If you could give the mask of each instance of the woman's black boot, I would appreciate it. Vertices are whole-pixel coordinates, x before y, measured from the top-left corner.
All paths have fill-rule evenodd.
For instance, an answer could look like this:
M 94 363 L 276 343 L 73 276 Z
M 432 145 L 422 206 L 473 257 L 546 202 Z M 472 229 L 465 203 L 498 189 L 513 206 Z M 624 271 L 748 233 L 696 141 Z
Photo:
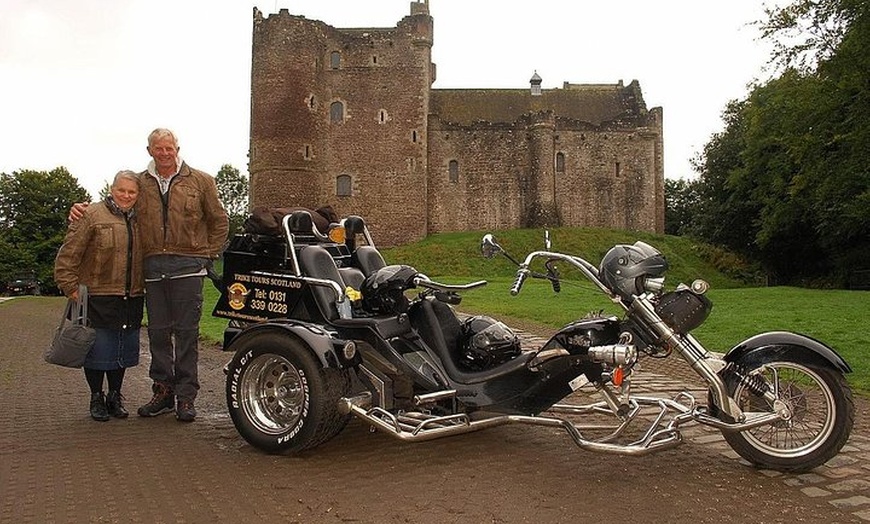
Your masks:
M 123 397 L 119 391 L 110 390 L 106 398 L 106 406 L 108 414 L 112 417 L 119 418 L 127 418 L 129 414 L 123 405 L 122 401 Z
M 103 392 L 102 391 L 91 394 L 90 409 L 90 414 L 93 419 L 97 421 L 108 421 L 110 417 L 107 409 L 106 402 Z

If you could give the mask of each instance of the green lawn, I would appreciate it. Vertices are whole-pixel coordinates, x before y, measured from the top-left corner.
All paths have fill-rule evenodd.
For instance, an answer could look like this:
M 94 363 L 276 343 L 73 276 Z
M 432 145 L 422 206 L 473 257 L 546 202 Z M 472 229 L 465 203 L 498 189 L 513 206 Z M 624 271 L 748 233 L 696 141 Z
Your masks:
M 852 367 L 853 373 L 848 376 L 849 382 L 857 389 L 870 393 L 870 359 L 866 350 L 870 345 L 870 335 L 866 329 L 866 318 L 870 308 L 870 291 L 815 290 L 786 287 L 715 289 L 707 293 L 714 305 L 711 315 L 704 324 L 692 333 L 710 350 L 723 352 L 753 335 L 764 331 L 785 330 L 802 333 L 822 341 L 834 348 Z M 622 311 L 591 286 L 563 286 L 563 292 L 556 295 L 545 281 L 528 280 L 520 295 L 515 297 L 508 293 L 513 278 L 490 279 L 487 286 L 467 292 L 460 307 L 464 312 L 485 314 L 527 326 L 540 326 L 542 331 L 553 330 L 592 311 L 603 310 L 620 315 Z M 205 309 L 201 326 L 204 337 L 220 342 L 227 321 L 209 316 L 218 293 L 207 284 Z M 463 282 L 469 280 L 462 277 L 441 277 L 444 281 Z
M 714 308 L 705 323 L 693 332 L 696 338 L 711 351 L 724 352 L 753 335 L 766 331 L 784 330 L 798 332 L 820 340 L 832 347 L 849 363 L 854 371 L 848 378 L 853 387 L 870 393 L 870 359 L 866 350 L 870 345 L 870 335 L 866 329 L 866 318 L 870 308 L 870 291 L 817 290 L 788 287 L 713 289 L 708 294 Z M 564 286 L 562 293 L 556 295 L 545 281 L 527 281 L 520 295 L 513 297 L 508 293 L 512 278 L 492 280 L 487 287 L 467 293 L 461 307 L 466 311 L 531 322 L 554 329 L 562 326 L 588 312 L 602 310 L 621 315 L 621 309 L 610 303 L 603 294 L 592 288 Z
M 803 333 L 831 345 L 854 369 L 848 378 L 855 389 L 870 394 L 870 358 L 866 350 L 870 345 L 865 318 L 870 310 L 870 291 L 817 290 L 787 287 L 751 287 L 737 278 L 751 273 L 750 269 L 736 257 L 686 238 L 619 231 L 588 229 L 554 229 L 551 236 L 554 250 L 576 254 L 596 263 L 613 244 L 644 240 L 662 251 L 671 263 L 666 288 L 673 289 L 679 281 L 688 282 L 699 276 L 713 285 L 709 295 L 714 305 L 711 315 L 693 334 L 710 350 L 724 352 L 752 335 L 765 331 L 786 330 Z M 486 279 L 490 285 L 465 293 L 461 309 L 466 312 L 482 313 L 505 320 L 509 324 L 550 332 L 590 312 L 603 310 L 619 315 L 623 312 L 577 272 L 560 265 L 565 281 L 561 294 L 555 294 L 547 282 L 528 279 L 519 297 L 509 295 L 515 268 L 502 257 L 487 261 L 478 254 L 481 231 L 435 235 L 415 244 L 382 251 L 387 262 L 408 264 L 438 280 L 455 283 Z M 497 231 L 497 239 L 518 258 L 543 247 L 541 230 Z M 203 335 L 213 341 L 221 341 L 226 321 L 209 316 L 218 294 L 207 281 L 202 327 Z

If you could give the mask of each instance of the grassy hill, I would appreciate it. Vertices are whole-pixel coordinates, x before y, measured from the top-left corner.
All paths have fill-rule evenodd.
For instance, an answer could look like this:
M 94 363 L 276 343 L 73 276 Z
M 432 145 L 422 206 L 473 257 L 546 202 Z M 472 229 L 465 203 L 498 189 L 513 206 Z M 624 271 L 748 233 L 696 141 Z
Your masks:
M 711 284 L 710 298 L 715 306 L 708 320 L 692 333 L 710 350 L 724 352 L 748 337 L 764 331 L 785 330 L 803 333 L 825 342 L 841 354 L 854 370 L 848 377 L 850 383 L 859 391 L 870 392 L 870 363 L 863 353 L 870 341 L 865 330 L 866 313 L 870 308 L 870 291 L 819 290 L 784 287 L 760 287 L 752 285 L 753 269 L 740 259 L 721 250 L 680 237 L 612 230 L 559 228 L 551 230 L 551 250 L 581 256 L 596 265 L 611 246 L 642 240 L 659 249 L 669 261 L 666 286 L 670 290 L 680 283 L 702 278 Z M 527 280 L 520 297 L 508 294 L 517 268 L 502 256 L 488 261 L 479 253 L 479 244 L 484 232 L 464 232 L 434 235 L 420 242 L 396 248 L 381 250 L 388 264 L 408 264 L 435 279 L 451 283 L 462 283 L 485 279 L 489 285 L 464 293 L 459 310 L 469 313 L 486 314 L 503 320 L 512 326 L 545 336 L 587 312 L 603 310 L 620 316 L 624 313 L 577 271 L 560 264 L 563 281 L 562 293 L 556 294 L 548 283 L 538 280 Z M 529 252 L 544 249 L 543 230 L 493 231 L 499 243 L 520 261 Z M 226 321 L 208 315 L 218 297 L 212 286 L 206 285 L 206 313 L 200 328 L 209 340 L 220 341 Z
M 552 250 L 581 256 L 596 265 L 611 246 L 642 240 L 659 249 L 667 258 L 670 266 L 665 287 L 672 290 L 678 283 L 702 278 L 712 285 L 708 295 L 714 305 L 711 315 L 693 334 L 711 351 L 724 352 L 745 339 L 764 331 L 788 330 L 805 334 L 829 344 L 852 366 L 854 372 L 847 377 L 857 390 L 870 391 L 870 363 L 863 353 L 869 341 L 864 328 L 866 313 L 870 308 L 870 292 L 858 291 L 802 289 L 791 287 L 759 287 L 751 282 L 755 274 L 749 265 L 724 251 L 681 237 L 611 230 L 566 228 L 551 230 Z M 433 278 L 453 283 L 485 279 L 489 285 L 465 293 L 459 309 L 465 312 L 494 316 L 515 327 L 545 335 L 587 313 L 600 310 L 622 316 L 624 312 L 612 303 L 580 273 L 559 265 L 563 280 L 562 293 L 555 294 L 548 282 L 528 279 L 519 297 L 508 294 L 517 268 L 502 256 L 488 261 L 479 254 L 479 244 L 484 232 L 436 234 L 418 243 L 383 251 L 387 262 L 409 264 Z M 544 247 L 542 230 L 514 230 L 493 232 L 499 243 L 519 261 L 528 253 Z
M 704 278 L 715 288 L 733 288 L 744 287 L 755 277 L 752 268 L 738 257 L 720 249 L 681 237 L 627 231 L 585 228 L 557 228 L 550 230 L 551 250 L 582 257 L 596 265 L 608 250 L 616 244 L 631 244 L 638 240 L 651 244 L 665 255 L 670 265 L 668 280 L 690 282 L 696 278 Z M 381 250 L 388 263 L 408 264 L 431 277 L 444 276 L 491 278 L 515 275 L 515 266 L 502 257 L 487 261 L 480 255 L 479 244 L 485 232 L 458 232 L 433 235 L 419 242 L 396 248 Z M 544 229 L 522 229 L 493 232 L 498 242 L 517 259 L 521 259 L 529 252 L 544 249 Z

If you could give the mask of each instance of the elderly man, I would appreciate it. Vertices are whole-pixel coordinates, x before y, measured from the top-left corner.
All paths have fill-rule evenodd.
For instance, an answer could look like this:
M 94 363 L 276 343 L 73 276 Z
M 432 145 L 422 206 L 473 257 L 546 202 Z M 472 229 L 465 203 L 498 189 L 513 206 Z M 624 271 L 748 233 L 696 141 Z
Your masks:
M 221 253 L 228 231 L 228 217 L 219 200 L 214 177 L 189 167 L 180 156 L 177 138 L 169 129 L 157 128 L 149 135 L 147 149 L 152 158 L 147 171 L 141 174 L 142 188 L 137 206 L 143 239 L 146 303 L 151 356 L 150 375 L 153 381 L 153 398 L 138 409 L 138 415 L 148 417 L 175 410 L 177 419 L 186 422 L 194 421 L 196 414 L 194 403 L 198 389 L 198 340 L 203 298 L 203 279 L 211 262 Z
M 203 280 L 211 263 L 221 252 L 228 233 L 228 217 L 219 200 L 214 177 L 188 166 L 179 155 L 178 140 L 172 131 L 159 127 L 149 134 L 147 150 L 152 159 L 146 171 L 140 173 L 141 189 L 135 208 L 139 222 L 142 241 L 151 362 L 150 368 L 153 396 L 150 401 L 136 410 L 141 417 L 151 417 L 175 410 L 178 421 L 191 422 L 197 417 L 194 403 L 198 390 L 198 340 L 203 298 Z M 69 216 L 75 220 L 80 213 L 81 205 L 76 204 Z

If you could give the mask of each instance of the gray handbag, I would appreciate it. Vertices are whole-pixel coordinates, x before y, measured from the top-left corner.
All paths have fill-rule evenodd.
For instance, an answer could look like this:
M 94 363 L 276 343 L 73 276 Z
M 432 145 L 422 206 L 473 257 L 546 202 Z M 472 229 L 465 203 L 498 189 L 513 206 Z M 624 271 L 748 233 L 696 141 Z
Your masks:
M 86 286 L 79 285 L 78 301 L 68 300 L 65 310 L 50 346 L 44 353 L 45 362 L 65 367 L 78 368 L 82 367 L 86 358 L 96 339 L 96 330 L 87 325 L 88 292 Z

